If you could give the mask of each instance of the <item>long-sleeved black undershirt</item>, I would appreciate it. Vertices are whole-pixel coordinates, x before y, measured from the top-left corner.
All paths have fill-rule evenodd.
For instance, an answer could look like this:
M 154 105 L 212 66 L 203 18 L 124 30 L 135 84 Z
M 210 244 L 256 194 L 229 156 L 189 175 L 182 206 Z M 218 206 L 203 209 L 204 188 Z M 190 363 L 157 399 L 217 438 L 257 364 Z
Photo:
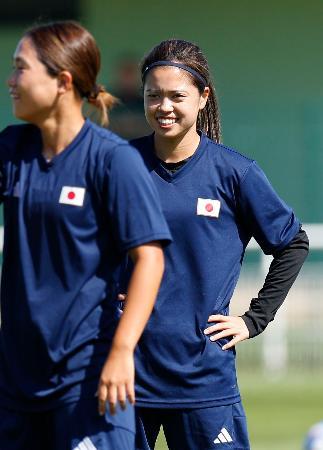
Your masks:
M 261 333 L 274 318 L 277 311 L 284 301 L 300 270 L 307 256 L 309 248 L 309 241 L 306 232 L 301 229 L 287 246 L 283 249 L 273 254 L 273 260 L 270 265 L 269 270 L 262 288 L 258 293 L 258 297 L 251 300 L 249 310 L 241 316 L 245 322 L 248 329 L 250 338 L 254 337 Z M 185 165 L 190 158 L 174 163 L 168 163 L 161 160 L 162 165 L 171 172 L 175 172 Z
M 273 260 L 270 265 L 269 270 L 262 288 L 258 293 L 258 297 L 251 300 L 249 309 L 245 314 L 241 316 L 248 328 L 249 332 L 249 338 L 254 337 L 261 333 L 274 318 L 277 311 L 285 299 L 299 272 L 307 256 L 309 248 L 309 241 L 306 232 L 301 229 L 287 246 L 283 249 L 273 254 Z

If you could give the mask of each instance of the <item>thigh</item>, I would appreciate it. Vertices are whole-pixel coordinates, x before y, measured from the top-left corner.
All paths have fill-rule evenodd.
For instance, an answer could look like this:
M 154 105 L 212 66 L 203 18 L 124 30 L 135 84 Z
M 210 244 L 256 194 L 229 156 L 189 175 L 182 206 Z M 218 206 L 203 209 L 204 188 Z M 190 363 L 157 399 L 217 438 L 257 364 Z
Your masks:
M 238 450 L 250 450 L 247 428 L 246 419 L 242 405 L 239 403 L 233 405 L 205 408 L 178 410 L 174 410 L 164 415 L 163 426 L 166 439 L 170 450 L 181 450 L 184 448 L 187 450 L 213 450 L 217 449 Z
M 54 414 L 55 450 L 135 450 L 135 427 L 134 408 L 129 403 L 124 411 L 119 408 L 116 414 L 111 416 L 108 410 L 104 416 L 98 415 L 97 402 L 97 398 L 81 400 L 79 402 L 67 405 L 56 410 Z
M 136 407 L 136 450 L 153 450 L 155 447 L 156 441 L 160 430 L 162 418 L 160 410 L 151 408 L 144 408 Z
M 29 413 L 12 411 L 0 408 L 0 448 L 7 450 L 27 450 L 25 449 L 42 450 L 46 449 L 55 450 L 51 447 L 52 441 L 50 437 L 50 413 Z

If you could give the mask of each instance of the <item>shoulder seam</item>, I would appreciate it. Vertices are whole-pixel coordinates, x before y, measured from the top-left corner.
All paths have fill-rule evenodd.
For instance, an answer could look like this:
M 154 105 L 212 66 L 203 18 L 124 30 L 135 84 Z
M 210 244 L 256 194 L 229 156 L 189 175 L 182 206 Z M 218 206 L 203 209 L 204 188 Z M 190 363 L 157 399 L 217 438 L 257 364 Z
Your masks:
M 206 136 L 209 142 L 213 143 L 215 146 L 219 147 L 228 151 L 231 153 L 233 153 L 246 160 L 252 162 L 255 160 L 243 154 L 236 150 L 225 145 L 220 143 L 216 143 Z
M 251 167 L 255 165 L 255 160 L 251 160 L 249 165 L 246 168 L 242 176 L 240 181 L 240 185 L 243 184 L 244 181 Z
M 111 134 L 110 130 L 103 128 L 98 127 L 91 123 L 91 130 L 97 135 L 113 144 L 114 144 L 113 147 L 118 146 L 125 146 L 129 145 L 128 141 L 125 140 L 119 136 L 115 134 L 112 134 L 117 138 L 115 139 L 114 139 L 106 134 L 107 132 Z M 117 143 L 116 140 L 120 140 Z
M 249 170 L 252 165 L 256 164 L 255 160 L 249 157 L 244 155 L 236 150 L 219 143 L 216 143 L 207 137 L 208 141 L 208 145 L 211 143 L 218 147 L 236 155 L 243 159 L 247 162 L 249 163 L 245 169 L 242 173 L 242 175 L 239 181 L 239 185 L 242 184 Z

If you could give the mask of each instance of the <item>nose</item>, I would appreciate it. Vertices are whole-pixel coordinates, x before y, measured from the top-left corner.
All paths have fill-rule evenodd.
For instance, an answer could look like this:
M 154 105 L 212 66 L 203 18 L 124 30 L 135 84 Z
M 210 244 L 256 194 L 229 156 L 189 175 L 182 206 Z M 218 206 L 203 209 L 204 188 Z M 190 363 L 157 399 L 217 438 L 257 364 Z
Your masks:
M 163 97 L 159 105 L 159 109 L 164 112 L 168 112 L 173 110 L 173 106 L 172 102 L 169 98 L 165 97 Z
M 16 83 L 15 79 L 15 75 L 13 71 L 9 77 L 8 76 L 7 83 L 8 87 L 10 88 L 14 87 Z

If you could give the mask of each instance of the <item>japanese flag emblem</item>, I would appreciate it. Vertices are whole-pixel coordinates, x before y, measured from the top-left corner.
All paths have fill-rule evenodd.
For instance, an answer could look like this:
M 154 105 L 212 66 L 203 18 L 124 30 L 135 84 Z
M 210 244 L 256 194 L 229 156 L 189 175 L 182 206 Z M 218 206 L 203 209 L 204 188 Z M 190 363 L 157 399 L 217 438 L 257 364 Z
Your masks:
M 221 204 L 219 200 L 211 199 L 198 198 L 197 203 L 197 215 L 201 215 L 206 216 L 218 218 L 219 216 L 220 208 Z
M 85 188 L 79 187 L 63 186 L 61 192 L 59 200 L 59 203 L 77 206 L 83 206 L 85 193 Z

